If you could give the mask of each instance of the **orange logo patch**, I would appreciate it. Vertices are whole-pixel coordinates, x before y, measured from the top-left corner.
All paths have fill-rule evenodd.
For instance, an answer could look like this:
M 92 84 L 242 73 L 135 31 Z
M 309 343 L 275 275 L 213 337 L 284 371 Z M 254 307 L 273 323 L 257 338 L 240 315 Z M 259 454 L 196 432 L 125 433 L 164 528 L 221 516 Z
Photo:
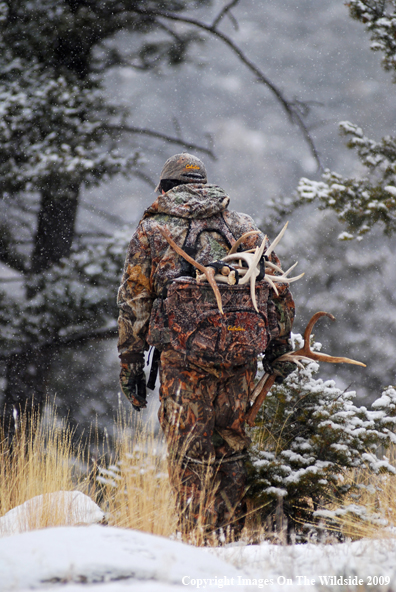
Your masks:
M 186 169 L 192 169 L 199 170 L 200 168 L 200 167 L 195 165 L 189 164 L 190 165 L 186 165 Z
M 228 331 L 245 331 L 245 329 L 241 327 L 234 326 L 230 326 L 230 324 L 227 328 Z

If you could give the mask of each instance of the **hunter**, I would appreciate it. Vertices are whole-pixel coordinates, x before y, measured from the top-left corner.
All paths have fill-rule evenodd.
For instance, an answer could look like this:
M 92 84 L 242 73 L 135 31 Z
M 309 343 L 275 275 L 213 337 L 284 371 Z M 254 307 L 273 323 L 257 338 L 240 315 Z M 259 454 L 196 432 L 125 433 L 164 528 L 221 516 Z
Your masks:
M 236 351 L 231 341 L 222 342 L 216 330 L 216 323 L 224 325 L 224 318 L 216 308 L 212 321 L 201 324 L 209 292 L 208 284 L 196 282 L 194 269 L 169 243 L 163 231 L 194 260 L 205 266 L 221 260 L 241 236 L 258 228 L 248 215 L 228 210 L 230 199 L 223 189 L 208 182 L 204 163 L 193 155 L 182 153 L 170 157 L 164 165 L 157 188 L 158 198 L 145 212 L 130 242 L 118 295 L 119 317 L 119 336 L 118 347 L 121 364 L 120 382 L 123 393 L 138 412 L 146 406 L 146 382 L 144 370 L 144 353 L 150 345 L 156 347 L 160 376 L 160 398 L 159 421 L 167 441 L 169 478 L 176 495 L 180 530 L 186 534 L 199 524 L 207 534 L 228 530 L 235 540 L 240 536 L 246 513 L 245 495 L 247 482 L 246 455 L 250 440 L 245 431 L 244 422 L 257 368 L 257 355 L 252 355 L 247 342 Z M 257 289 L 259 313 L 243 306 L 238 319 L 223 326 L 227 339 L 240 339 L 246 335 L 253 342 L 256 337 L 249 335 L 243 326 L 243 319 L 255 317 L 253 330 L 263 322 L 266 333 L 264 345 L 266 371 L 277 375 L 280 382 L 296 367 L 290 362 L 275 361 L 280 355 L 291 351 L 290 334 L 294 317 L 294 303 L 287 284 L 279 284 L 278 295 L 266 283 L 265 288 Z M 238 250 L 250 250 L 261 244 L 265 237 L 260 231 L 246 237 Z M 248 288 L 237 287 L 241 298 L 250 298 Z M 201 330 L 204 325 L 215 333 L 208 338 Z M 271 252 L 270 261 L 280 266 L 278 258 Z M 221 291 L 223 298 L 231 298 L 225 286 Z M 206 296 L 201 298 L 204 288 Z

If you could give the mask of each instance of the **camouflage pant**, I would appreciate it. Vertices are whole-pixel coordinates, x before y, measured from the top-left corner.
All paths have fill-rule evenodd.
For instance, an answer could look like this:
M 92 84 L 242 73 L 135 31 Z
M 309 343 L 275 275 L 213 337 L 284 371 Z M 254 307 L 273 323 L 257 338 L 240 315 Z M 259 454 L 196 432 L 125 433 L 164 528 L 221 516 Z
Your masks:
M 160 375 L 161 379 L 159 420 L 166 437 L 169 455 L 168 467 L 171 484 L 177 495 L 180 529 L 187 532 L 195 526 L 201 526 L 206 533 L 222 527 L 230 525 L 236 536 L 242 530 L 246 509 L 243 500 L 246 488 L 247 473 L 244 462 L 245 452 L 251 441 L 244 431 L 244 418 L 256 370 L 256 359 L 243 366 L 212 365 L 188 358 L 172 350 L 162 352 Z

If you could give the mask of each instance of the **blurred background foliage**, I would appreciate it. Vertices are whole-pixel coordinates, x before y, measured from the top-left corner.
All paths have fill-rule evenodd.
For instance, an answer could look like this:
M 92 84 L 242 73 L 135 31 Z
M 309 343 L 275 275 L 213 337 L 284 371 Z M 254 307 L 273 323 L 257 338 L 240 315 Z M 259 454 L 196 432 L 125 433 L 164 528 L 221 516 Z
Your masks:
M 381 68 L 394 69 L 393 22 L 394 3 L 377 0 L 348 2 L 303 0 L 293 7 L 285 0 L 224 2 L 153 0 L 1 0 L 0 5 L 1 49 L 0 84 L 1 107 L 0 136 L 0 348 L 1 402 L 6 422 L 13 405 L 33 400 L 40 406 L 48 395 L 82 432 L 96 414 L 102 430 L 111 423 L 118 404 L 118 362 L 115 345 L 115 298 L 128 240 L 145 208 L 156 198 L 153 189 L 165 158 L 184 149 L 197 154 L 206 161 L 210 179 L 231 194 L 231 207 L 249 214 L 274 238 L 285 218 L 292 222 L 277 251 L 286 267 L 298 259 L 305 276 L 293 289 L 297 307 L 296 331 L 302 331 L 311 314 L 322 308 L 336 315 L 337 323 L 319 329 L 325 352 L 363 360 L 369 367 L 361 372 L 343 366 L 321 368 L 321 376 L 335 378 L 341 390 L 352 383 L 359 403 L 379 397 L 381 389 L 394 381 L 395 333 L 396 329 L 393 218 L 395 192 L 393 131 L 396 117 L 392 77 Z M 349 120 L 342 128 L 354 151 L 346 151 L 337 123 Z M 270 83 L 266 85 L 251 69 L 252 63 Z

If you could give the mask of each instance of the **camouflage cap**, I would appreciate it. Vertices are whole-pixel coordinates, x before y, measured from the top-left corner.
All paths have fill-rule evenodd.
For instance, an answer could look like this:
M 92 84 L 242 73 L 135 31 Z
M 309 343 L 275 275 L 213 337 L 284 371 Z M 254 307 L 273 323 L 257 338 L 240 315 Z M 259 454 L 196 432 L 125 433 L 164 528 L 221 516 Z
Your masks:
M 181 153 L 170 157 L 165 163 L 160 175 L 160 181 L 165 179 L 174 180 L 179 180 L 183 183 L 207 183 L 207 175 L 204 163 L 198 158 L 188 153 Z M 155 191 L 159 191 L 160 182 L 156 188 Z

